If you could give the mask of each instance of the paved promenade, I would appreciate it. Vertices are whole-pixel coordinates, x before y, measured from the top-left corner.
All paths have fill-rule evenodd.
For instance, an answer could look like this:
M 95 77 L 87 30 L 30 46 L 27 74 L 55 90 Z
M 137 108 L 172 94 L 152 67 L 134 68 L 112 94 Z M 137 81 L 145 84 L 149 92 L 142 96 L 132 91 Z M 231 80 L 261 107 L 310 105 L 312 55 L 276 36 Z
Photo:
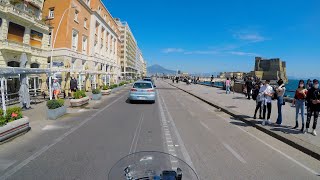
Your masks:
M 314 136 L 309 133 L 303 134 L 300 132 L 301 126 L 301 115 L 299 118 L 299 129 L 291 129 L 295 124 L 295 107 L 291 107 L 291 103 L 287 103 L 283 108 L 283 121 L 282 126 L 275 126 L 274 124 L 277 118 L 277 102 L 273 101 L 272 105 L 272 109 L 271 120 L 273 124 L 266 126 L 261 126 L 261 120 L 259 119 L 254 120 L 253 118 L 256 103 L 252 100 L 247 100 L 244 94 L 236 93 L 226 94 L 225 91 L 220 88 L 218 88 L 202 85 L 186 85 L 186 83 L 179 82 L 178 84 L 174 83 L 173 85 L 188 92 L 216 105 L 220 107 L 223 111 L 227 111 L 227 113 L 236 115 L 237 117 L 241 117 L 241 119 L 247 121 L 252 124 L 259 129 L 295 147 L 300 148 L 305 148 L 306 151 L 311 150 L 314 156 L 319 156 L 320 152 L 320 136 Z M 166 80 L 166 82 L 172 84 L 172 81 Z M 319 133 L 320 132 L 319 125 L 317 129 Z M 257 117 L 259 117 L 259 113 L 258 111 Z M 313 121 L 312 119 L 311 124 L 312 126 Z M 301 146 L 303 147 L 296 147 Z M 305 119 L 306 122 L 306 116 Z

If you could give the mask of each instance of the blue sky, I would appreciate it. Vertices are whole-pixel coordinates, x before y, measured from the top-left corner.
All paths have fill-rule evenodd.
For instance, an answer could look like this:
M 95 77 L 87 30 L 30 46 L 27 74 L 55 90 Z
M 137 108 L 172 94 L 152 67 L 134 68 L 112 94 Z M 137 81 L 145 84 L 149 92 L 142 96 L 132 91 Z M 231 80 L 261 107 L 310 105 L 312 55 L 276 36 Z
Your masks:
M 174 70 L 179 69 L 190 72 L 249 71 L 253 70 L 255 56 L 261 56 L 265 58 L 273 58 L 278 57 L 287 62 L 287 69 L 288 75 L 301 77 L 320 76 L 320 0 L 295 1 L 283 0 L 267 0 L 263 1 L 251 0 L 230 0 L 226 1 L 210 0 L 199 0 L 195 1 L 185 0 L 103 0 L 112 15 L 128 22 L 149 65 L 158 64 Z

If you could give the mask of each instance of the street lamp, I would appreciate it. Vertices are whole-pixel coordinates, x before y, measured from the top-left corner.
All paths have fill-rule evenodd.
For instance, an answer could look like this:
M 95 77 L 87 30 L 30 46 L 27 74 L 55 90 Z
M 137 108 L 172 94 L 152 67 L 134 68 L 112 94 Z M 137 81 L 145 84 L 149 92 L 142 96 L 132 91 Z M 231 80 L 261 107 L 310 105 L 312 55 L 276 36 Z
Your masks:
M 73 5 L 72 6 L 66 9 L 63 14 L 58 25 L 56 33 L 54 39 L 54 41 L 52 41 L 51 49 L 50 62 L 50 72 L 51 72 L 49 80 L 49 91 L 50 99 L 51 101 L 53 96 L 52 87 L 52 76 L 51 78 L 53 63 L 53 53 L 54 47 L 56 40 L 60 27 L 60 26 L 65 15 L 67 11 L 73 8 L 77 8 L 75 7 L 77 6 Z M 53 29 L 51 33 L 52 35 L 53 37 Z

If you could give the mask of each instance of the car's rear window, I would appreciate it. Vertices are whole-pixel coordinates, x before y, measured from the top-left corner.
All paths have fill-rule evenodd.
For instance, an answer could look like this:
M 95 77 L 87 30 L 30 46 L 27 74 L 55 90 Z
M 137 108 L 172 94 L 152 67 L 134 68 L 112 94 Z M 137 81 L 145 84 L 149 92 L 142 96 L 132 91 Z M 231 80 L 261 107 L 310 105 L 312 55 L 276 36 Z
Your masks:
M 150 79 L 142 79 L 145 81 L 153 81 Z
M 135 83 L 133 87 L 136 88 L 143 89 L 147 89 L 152 88 L 152 87 L 151 83 Z

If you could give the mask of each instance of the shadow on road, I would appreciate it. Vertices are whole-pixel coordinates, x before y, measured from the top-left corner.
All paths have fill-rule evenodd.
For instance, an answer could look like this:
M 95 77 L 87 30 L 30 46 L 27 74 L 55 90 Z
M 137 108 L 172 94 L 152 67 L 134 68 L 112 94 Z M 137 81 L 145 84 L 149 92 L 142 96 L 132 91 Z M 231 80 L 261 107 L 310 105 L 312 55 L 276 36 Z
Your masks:
M 134 101 L 130 101 L 128 98 L 125 102 L 128 104 L 155 104 L 153 102 L 149 101 L 140 101 L 136 100 Z
M 244 127 L 250 126 L 249 125 L 243 122 L 230 122 L 231 124 Z
M 285 127 L 273 127 L 275 128 L 272 128 L 269 130 L 282 132 L 284 133 L 287 134 L 301 134 L 300 129 L 293 129 Z

